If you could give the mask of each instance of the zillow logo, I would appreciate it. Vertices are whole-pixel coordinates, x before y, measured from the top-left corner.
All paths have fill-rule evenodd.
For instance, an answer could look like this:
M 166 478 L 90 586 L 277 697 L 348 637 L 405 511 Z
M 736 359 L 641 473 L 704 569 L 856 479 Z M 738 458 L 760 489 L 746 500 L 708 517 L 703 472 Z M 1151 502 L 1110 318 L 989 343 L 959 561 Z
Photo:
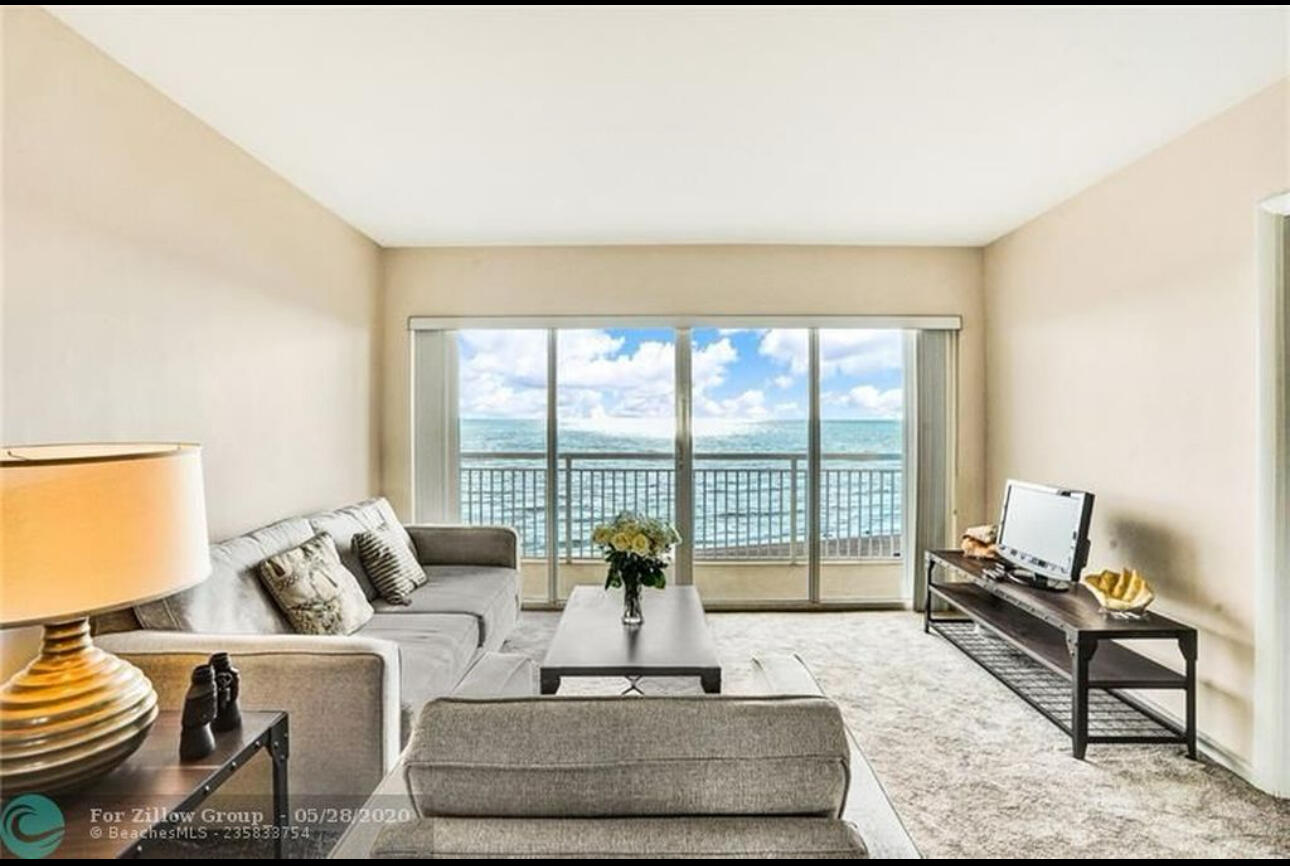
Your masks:
M 23 794 L 7 802 L 0 813 L 0 840 L 13 855 L 23 859 L 38 859 L 47 857 L 56 850 L 64 837 L 65 829 L 63 814 L 57 804 L 47 797 L 37 794 Z

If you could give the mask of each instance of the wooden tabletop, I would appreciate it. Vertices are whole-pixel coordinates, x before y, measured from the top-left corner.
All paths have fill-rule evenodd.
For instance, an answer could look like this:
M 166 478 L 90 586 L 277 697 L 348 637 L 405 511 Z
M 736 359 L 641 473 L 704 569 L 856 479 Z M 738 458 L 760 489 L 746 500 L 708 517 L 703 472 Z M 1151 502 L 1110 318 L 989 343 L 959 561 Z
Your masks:
M 996 580 L 985 575 L 985 569 L 998 565 L 998 560 L 969 557 L 957 550 L 928 551 L 929 557 L 961 574 L 992 594 L 1011 603 L 1046 622 L 1073 635 L 1081 632 L 1116 637 L 1173 637 L 1196 631 L 1191 627 L 1149 610 L 1140 618 L 1134 619 L 1109 616 L 1090 591 L 1079 584 L 1064 592 L 1023 585 L 1009 580 Z
M 714 643 L 707 625 L 699 593 L 694 586 L 672 585 L 662 590 L 642 589 L 642 608 L 644 623 L 638 627 L 625 627 L 621 621 L 623 599 L 622 590 L 607 590 L 593 586 L 577 586 L 569 597 L 555 635 L 541 666 L 544 671 L 565 676 L 630 676 L 637 675 L 678 676 L 720 668 Z
M 180 712 L 162 710 L 142 746 L 130 758 L 86 789 L 53 798 L 64 812 L 65 837 L 51 857 L 109 859 L 121 856 L 139 839 L 166 822 L 168 817 L 201 801 L 226 778 L 233 762 L 247 760 L 269 746 L 269 732 L 286 714 L 275 711 L 243 711 L 241 729 L 215 735 L 215 751 L 199 761 L 181 762 L 179 758 Z M 273 824 L 271 811 L 266 805 L 263 823 Z

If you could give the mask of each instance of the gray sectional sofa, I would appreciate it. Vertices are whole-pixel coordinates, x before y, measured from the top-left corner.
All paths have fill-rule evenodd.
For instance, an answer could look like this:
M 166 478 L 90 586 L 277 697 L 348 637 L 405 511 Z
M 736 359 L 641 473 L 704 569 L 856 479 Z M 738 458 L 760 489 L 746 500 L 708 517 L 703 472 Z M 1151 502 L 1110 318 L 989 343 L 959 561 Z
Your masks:
M 378 598 L 350 543 L 356 531 L 400 524 L 388 502 L 379 497 L 332 511 L 290 518 L 211 546 L 212 573 L 206 581 L 189 590 L 98 622 L 98 644 L 141 667 L 154 683 L 163 709 L 180 707 L 192 667 L 216 649 L 231 651 L 242 674 L 242 706 L 289 711 L 292 745 L 289 777 L 291 794 L 362 800 L 392 767 L 406 739 L 414 713 L 429 699 L 459 693 L 478 695 L 532 694 L 532 662 L 496 652 L 517 623 L 521 608 L 516 532 L 504 527 L 405 526 L 406 539 L 429 578 L 407 606 L 392 605 Z M 297 635 L 261 585 L 256 566 L 266 558 L 297 545 L 323 530 L 332 536 L 343 561 L 363 587 L 376 612 L 365 626 L 349 636 Z

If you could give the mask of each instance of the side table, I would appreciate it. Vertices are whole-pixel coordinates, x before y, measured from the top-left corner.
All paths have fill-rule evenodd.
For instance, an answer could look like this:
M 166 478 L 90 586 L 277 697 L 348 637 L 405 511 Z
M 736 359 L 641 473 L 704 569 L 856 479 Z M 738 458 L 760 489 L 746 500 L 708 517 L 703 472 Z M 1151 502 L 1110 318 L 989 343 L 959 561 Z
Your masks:
M 254 829 L 251 838 L 273 838 L 275 857 L 283 859 L 285 839 L 291 829 L 287 795 L 288 715 L 278 711 L 244 711 L 242 728 L 216 735 L 216 750 L 200 761 L 179 761 L 180 712 L 162 710 L 143 745 L 129 759 L 87 788 L 53 798 L 62 810 L 66 833 L 51 857 L 108 859 L 140 857 L 153 840 L 171 838 L 168 834 L 184 828 L 183 814 L 190 814 L 259 751 L 268 750 L 272 760 L 272 822 Z

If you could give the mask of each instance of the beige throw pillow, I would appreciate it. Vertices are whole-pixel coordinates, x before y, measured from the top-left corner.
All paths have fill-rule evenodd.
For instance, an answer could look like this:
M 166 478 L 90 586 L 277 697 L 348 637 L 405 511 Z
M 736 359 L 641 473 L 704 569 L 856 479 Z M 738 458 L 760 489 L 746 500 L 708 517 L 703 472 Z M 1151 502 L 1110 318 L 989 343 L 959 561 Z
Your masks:
M 364 625 L 374 613 L 355 577 L 342 565 L 333 539 L 327 533 L 320 533 L 298 546 L 268 558 L 258 565 L 259 576 L 273 598 L 298 633 L 321 635 L 348 635 Z
M 379 528 L 356 533 L 353 537 L 352 544 L 369 579 L 383 599 L 393 604 L 405 605 L 411 603 L 411 592 L 426 581 L 425 574 L 402 534 L 385 525 Z

